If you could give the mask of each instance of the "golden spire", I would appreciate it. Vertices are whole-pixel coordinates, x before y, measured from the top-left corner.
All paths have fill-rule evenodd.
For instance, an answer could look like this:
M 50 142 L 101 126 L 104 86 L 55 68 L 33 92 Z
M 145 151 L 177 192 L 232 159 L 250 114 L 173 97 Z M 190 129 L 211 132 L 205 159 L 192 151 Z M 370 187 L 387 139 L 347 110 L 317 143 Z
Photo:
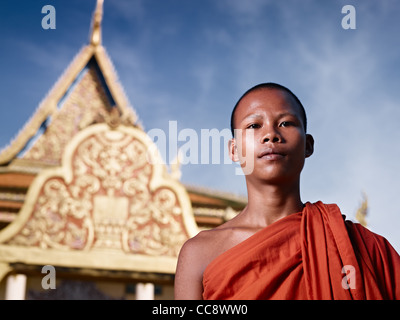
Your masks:
M 92 23 L 92 27 L 90 37 L 90 43 L 94 46 L 100 45 L 101 43 L 101 25 L 103 13 L 103 4 L 104 0 L 97 0 L 97 3 L 95 11 L 93 16 Z
M 365 227 L 367 227 L 367 224 L 366 217 L 368 213 L 368 198 L 365 192 L 362 193 L 363 199 L 363 200 L 361 204 L 356 213 L 356 218 L 359 222 L 359 223 Z

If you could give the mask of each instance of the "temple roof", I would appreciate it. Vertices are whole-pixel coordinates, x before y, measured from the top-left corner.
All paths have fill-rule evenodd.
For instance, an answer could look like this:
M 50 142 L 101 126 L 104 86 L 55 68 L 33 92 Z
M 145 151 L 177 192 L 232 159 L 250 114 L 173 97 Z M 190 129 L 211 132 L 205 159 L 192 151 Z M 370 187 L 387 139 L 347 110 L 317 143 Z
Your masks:
M 37 108 L 33 115 L 7 147 L 0 151 L 0 166 L 10 164 L 14 167 L 25 167 L 35 171 L 35 166 L 59 165 L 63 148 L 73 136 L 91 124 L 104 122 L 116 125 L 121 123 L 141 128 L 136 113 L 132 107 L 119 81 L 112 62 L 105 49 L 101 44 L 101 25 L 103 10 L 103 0 L 98 0 L 93 16 L 91 30 L 89 36 L 89 43 L 82 48 Z

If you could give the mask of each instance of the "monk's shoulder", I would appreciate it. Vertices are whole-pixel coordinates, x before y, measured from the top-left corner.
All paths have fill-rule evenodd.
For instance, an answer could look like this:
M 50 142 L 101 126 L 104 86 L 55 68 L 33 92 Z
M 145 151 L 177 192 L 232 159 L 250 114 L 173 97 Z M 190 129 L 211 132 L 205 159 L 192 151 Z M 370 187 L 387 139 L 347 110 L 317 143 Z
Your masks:
M 186 261 L 196 268 L 202 270 L 217 256 L 238 242 L 236 229 L 232 227 L 230 223 L 226 223 L 215 228 L 200 231 L 197 235 L 187 240 L 182 247 L 180 253 L 180 259 Z
M 212 251 L 217 249 L 220 244 L 224 242 L 229 236 L 233 232 L 228 228 L 223 228 L 219 227 L 215 228 L 201 231 L 195 236 L 186 241 L 181 249 L 186 252 L 190 252 L 191 255 L 199 257 L 203 259 L 205 255 L 210 254 Z
M 199 250 L 205 247 L 207 251 L 210 251 L 210 246 L 214 247 L 218 252 L 218 248 L 223 247 L 227 245 L 232 242 L 236 242 L 236 240 L 241 233 L 242 233 L 244 228 L 237 224 L 232 221 L 228 221 L 216 227 L 211 229 L 201 231 L 197 236 L 193 239 L 197 246 L 199 246 Z
M 391 254 L 396 251 L 388 240 L 383 236 L 370 230 L 359 223 L 355 223 L 349 220 L 345 220 L 346 227 L 351 241 L 354 249 L 358 250 L 360 246 L 364 246 L 369 254 L 375 255 L 374 261 L 379 261 L 383 258 L 380 256 L 387 254 Z
M 177 274 L 189 273 L 191 274 L 190 279 L 201 279 L 204 270 L 208 262 L 210 254 L 210 248 L 211 240 L 210 233 L 207 229 L 207 231 L 201 231 L 195 236 L 189 239 L 185 242 L 181 248 L 178 258 L 177 270 Z

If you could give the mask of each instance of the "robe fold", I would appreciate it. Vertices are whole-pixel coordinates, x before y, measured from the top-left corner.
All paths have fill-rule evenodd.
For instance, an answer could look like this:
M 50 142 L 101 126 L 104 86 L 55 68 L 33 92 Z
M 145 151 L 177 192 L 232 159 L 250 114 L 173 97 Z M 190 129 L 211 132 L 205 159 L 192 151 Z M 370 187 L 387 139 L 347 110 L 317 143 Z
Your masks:
M 237 245 L 221 254 L 208 265 L 203 274 L 203 298 L 207 300 L 223 300 L 227 299 L 244 300 L 275 299 L 282 300 L 307 299 L 318 300 L 337 299 L 341 300 L 386 299 L 400 299 L 400 256 L 385 238 L 370 231 L 361 225 L 345 219 L 337 205 L 319 202 L 313 203 L 307 202 L 302 212 L 294 213 L 271 224 Z

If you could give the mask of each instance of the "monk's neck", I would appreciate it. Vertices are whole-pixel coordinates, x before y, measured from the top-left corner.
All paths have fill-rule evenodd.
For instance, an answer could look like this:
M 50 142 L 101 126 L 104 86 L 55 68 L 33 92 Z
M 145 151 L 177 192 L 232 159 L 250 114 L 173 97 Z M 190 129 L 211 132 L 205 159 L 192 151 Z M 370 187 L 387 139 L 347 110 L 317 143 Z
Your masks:
M 265 186 L 254 188 L 248 187 L 248 204 L 246 208 L 246 216 L 254 222 L 254 224 L 260 224 L 260 226 L 267 226 L 281 218 L 285 217 L 291 214 L 302 211 L 304 205 L 301 200 L 298 186 L 295 185 L 290 188 L 281 188 L 278 186 Z

